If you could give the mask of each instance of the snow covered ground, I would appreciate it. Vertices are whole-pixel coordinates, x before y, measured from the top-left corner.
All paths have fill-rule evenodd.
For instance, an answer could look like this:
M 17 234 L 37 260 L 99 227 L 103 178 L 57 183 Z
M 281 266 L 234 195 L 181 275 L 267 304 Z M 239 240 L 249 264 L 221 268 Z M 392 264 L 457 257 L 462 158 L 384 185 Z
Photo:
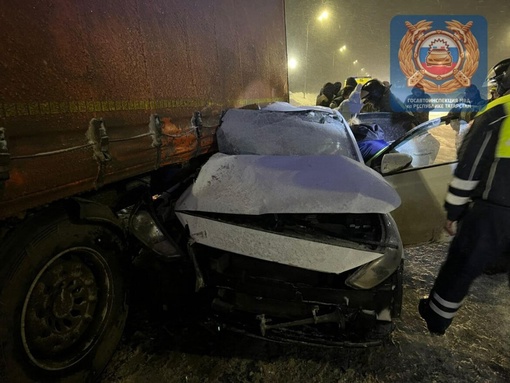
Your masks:
M 162 315 L 150 314 L 139 306 L 133 306 L 124 339 L 102 377 L 101 383 L 187 382 L 192 383 L 242 383 L 298 383 L 302 382 L 339 383 L 344 382 L 355 383 L 452 382 L 481 382 L 502 383 L 510 381 L 510 293 L 506 275 L 483 276 L 474 283 L 469 296 L 446 335 L 442 337 L 430 336 L 416 309 L 419 298 L 427 294 L 446 254 L 448 243 L 431 243 L 406 249 L 406 266 L 404 276 L 404 296 L 402 317 L 396 321 L 396 329 L 384 346 L 363 349 L 332 349 L 302 346 L 273 344 L 231 333 L 214 333 L 200 326 L 189 318 L 183 317 L 179 310 Z M 139 284 L 138 289 L 144 289 L 144 284 Z M 153 297 L 146 294 L 148 301 Z

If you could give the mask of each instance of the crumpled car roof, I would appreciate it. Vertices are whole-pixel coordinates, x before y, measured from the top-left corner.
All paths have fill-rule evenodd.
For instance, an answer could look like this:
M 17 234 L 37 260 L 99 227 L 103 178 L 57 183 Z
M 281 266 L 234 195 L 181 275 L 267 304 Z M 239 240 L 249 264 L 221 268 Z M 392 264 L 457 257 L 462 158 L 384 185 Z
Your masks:
M 283 102 L 278 102 L 260 110 L 238 109 L 229 109 L 222 118 L 222 122 L 217 132 L 218 147 L 220 152 L 228 154 L 290 155 L 344 155 L 350 158 L 362 161 L 356 142 L 348 125 L 340 113 L 329 108 L 319 107 L 311 107 L 307 108 L 295 107 Z
M 272 107 L 279 110 L 250 110 L 234 109 L 227 112 L 217 138 L 220 152 L 212 156 L 202 168 L 195 182 L 178 200 L 175 207 L 175 211 L 195 211 L 249 215 L 293 213 L 388 213 L 400 205 L 400 199 L 397 193 L 380 174 L 363 164 L 355 141 L 344 119 L 337 120 L 332 110 L 328 108 L 318 109 L 310 113 L 280 104 Z M 305 124 L 298 123 L 304 118 Z

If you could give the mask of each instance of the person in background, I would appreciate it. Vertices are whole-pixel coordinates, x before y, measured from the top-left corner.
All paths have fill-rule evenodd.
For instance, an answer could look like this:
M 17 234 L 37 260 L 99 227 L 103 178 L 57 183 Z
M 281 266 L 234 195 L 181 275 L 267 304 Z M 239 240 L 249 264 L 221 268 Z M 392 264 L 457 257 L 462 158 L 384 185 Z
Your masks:
M 343 101 L 349 97 L 349 96 L 352 92 L 354 88 L 350 86 L 346 86 L 340 90 L 338 94 L 332 101 L 329 107 L 333 109 L 338 107 L 341 103 Z
M 480 92 L 478 88 L 474 83 L 469 86 L 465 88 L 464 94 L 465 98 L 468 102 L 472 112 L 473 119 L 475 114 L 486 106 L 489 100 L 482 98 Z
M 341 82 L 330 83 L 332 82 L 327 82 L 322 88 L 316 100 L 316 105 L 321 106 L 330 107 L 332 102 L 338 95 L 341 89 Z
M 357 80 L 353 77 L 348 77 L 347 79 L 346 77 L 344 88 L 343 87 L 339 93 L 338 92 L 338 97 L 335 98 L 331 104 L 330 107 L 334 109 L 338 109 L 340 105 L 343 101 L 348 100 L 352 92 L 356 89 L 358 85 Z M 345 119 L 348 120 L 348 118 Z
M 347 77 L 345 81 L 345 82 L 344 86 L 352 86 L 354 89 L 358 84 L 356 78 L 352 77 Z
M 462 102 L 460 102 L 453 108 L 449 111 L 447 117 L 451 118 L 450 125 L 456 133 L 456 150 L 459 151 L 464 138 L 471 125 L 472 121 L 478 112 L 486 106 L 489 101 L 482 98 L 478 89 L 475 84 L 472 84 L 465 88 Z M 497 98 L 497 93 L 492 97 Z
M 361 98 L 363 105 L 359 113 L 382 112 L 392 113 L 392 121 L 399 122 L 405 132 L 410 130 L 419 124 L 419 123 L 413 113 L 407 111 L 404 103 L 400 100 L 391 92 L 390 87 L 386 86 L 380 81 L 376 79 L 372 79 L 364 84 L 361 89 Z
M 452 322 L 469 290 L 473 281 L 482 274 L 486 265 L 496 260 L 504 254 L 510 257 L 510 208 L 510 58 L 500 62 L 494 66 L 489 74 L 489 81 L 497 84 L 498 97 L 476 115 L 459 151 L 459 160 L 450 183 L 444 205 L 447 213 L 445 229 L 449 234 L 454 236 L 449 248 L 447 257 L 440 269 L 429 295 L 419 301 L 418 310 L 421 317 L 425 320 L 428 330 L 433 334 L 443 335 Z
M 345 91 L 343 95 L 344 99 L 342 101 L 339 105 L 337 109 L 347 121 L 356 116 L 360 111 L 363 105 L 361 98 L 361 91 L 362 85 L 358 83 L 354 89 L 349 84 L 342 89 Z
M 361 112 L 384 112 L 403 113 L 407 113 L 406 110 L 405 105 L 391 92 L 390 87 L 386 86 L 380 81 L 376 79 L 372 79 L 364 84 L 361 89 L 361 98 L 364 104 Z
M 361 123 L 358 119 L 354 118 L 350 120 L 350 126 L 363 158 L 365 162 L 371 158 L 381 150 L 388 146 L 389 144 L 384 138 L 384 132 L 378 124 L 369 124 Z
M 422 123 L 429 120 L 429 112 L 434 108 L 432 104 L 430 95 L 426 93 L 422 84 L 418 83 L 413 87 L 409 96 L 407 96 L 404 103 L 407 111 L 412 112 L 416 118 L 418 123 Z

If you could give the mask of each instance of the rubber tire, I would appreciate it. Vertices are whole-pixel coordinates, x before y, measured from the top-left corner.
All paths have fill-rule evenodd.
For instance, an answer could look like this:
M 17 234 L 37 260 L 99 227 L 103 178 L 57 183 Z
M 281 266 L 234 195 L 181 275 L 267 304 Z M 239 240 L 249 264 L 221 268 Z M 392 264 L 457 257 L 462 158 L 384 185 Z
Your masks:
M 0 382 L 92 382 L 96 380 L 112 356 L 121 338 L 128 311 L 125 286 L 123 276 L 125 269 L 120 261 L 122 245 L 121 235 L 115 233 L 113 229 L 102 225 L 79 222 L 72 222 L 63 209 L 47 211 L 25 222 L 3 241 L 0 251 Z M 98 282 L 104 282 L 103 288 L 95 289 L 98 303 L 93 305 L 90 323 L 97 323 L 93 326 L 84 320 L 76 320 L 87 329 L 72 337 L 81 337 L 78 341 L 71 339 L 72 346 L 61 352 L 58 360 L 54 355 L 52 346 L 46 348 L 43 363 L 39 363 L 37 358 L 29 357 L 30 344 L 35 344 L 37 336 L 33 336 L 33 341 L 25 341 L 30 331 L 21 326 L 22 318 L 26 319 L 25 323 L 30 323 L 32 311 L 24 311 L 24 307 L 30 307 L 30 300 L 24 301 L 29 293 L 43 301 L 51 294 L 45 290 L 41 293 L 39 287 L 35 282 L 41 280 L 47 275 L 54 275 L 53 279 L 62 278 L 54 269 L 57 262 L 70 264 L 69 256 L 56 258 L 57 254 L 62 254 L 74 248 L 71 253 L 73 268 L 86 266 L 91 271 L 87 275 L 94 275 L 86 281 L 94 280 L 93 287 Z M 63 283 L 57 282 L 51 292 L 64 291 Z M 69 310 L 69 298 L 66 302 L 57 307 Z M 62 363 L 62 358 L 72 358 L 74 352 L 76 359 L 70 362 L 66 360 Z M 87 259 L 92 258 L 96 262 L 82 262 L 82 258 Z M 51 364 L 54 357 L 57 362 L 57 369 Z M 56 304 L 45 306 L 54 307 L 50 311 L 55 311 Z M 85 291 L 90 292 L 88 285 L 84 285 Z M 108 308 L 99 310 L 102 305 Z M 84 343 L 86 338 L 91 343 Z M 92 307 L 88 302 L 86 308 Z

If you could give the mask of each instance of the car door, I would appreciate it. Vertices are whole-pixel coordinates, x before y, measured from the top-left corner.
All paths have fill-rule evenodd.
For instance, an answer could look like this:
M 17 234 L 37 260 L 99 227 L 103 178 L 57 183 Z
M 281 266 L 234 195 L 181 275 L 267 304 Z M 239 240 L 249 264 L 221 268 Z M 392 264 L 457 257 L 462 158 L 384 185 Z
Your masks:
M 375 167 L 379 159 L 392 152 L 406 153 L 412 157 L 412 162 L 410 166 L 398 172 L 384 175 L 385 179 L 396 189 L 402 200 L 401 205 L 391 213 L 397 223 L 404 245 L 414 244 L 447 238 L 443 228 L 446 217 L 443 205 L 449 183 L 457 162 L 457 148 L 460 144 L 461 135 L 452 127 L 447 119 L 439 117 L 439 114 L 435 114 L 434 118 L 416 127 L 400 138 L 394 141 L 385 149 L 366 163 L 370 166 Z

